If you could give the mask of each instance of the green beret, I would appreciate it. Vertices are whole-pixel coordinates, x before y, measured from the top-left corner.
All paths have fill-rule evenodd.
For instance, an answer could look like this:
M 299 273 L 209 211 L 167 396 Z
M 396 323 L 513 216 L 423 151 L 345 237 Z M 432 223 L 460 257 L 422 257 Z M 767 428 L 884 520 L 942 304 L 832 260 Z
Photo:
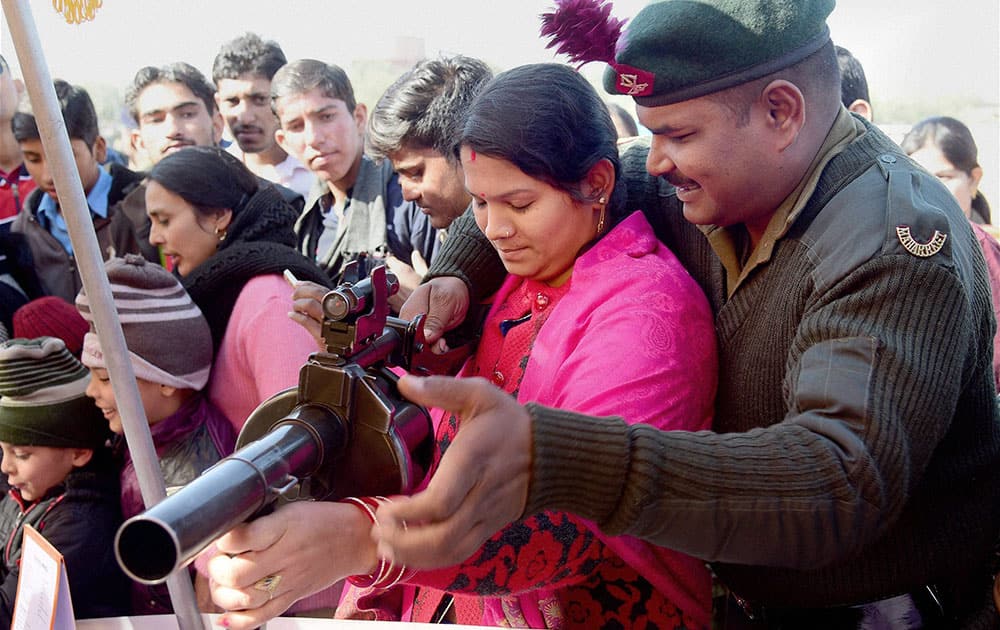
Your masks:
M 41 337 L 36 339 L 13 339 L 0 344 L 0 441 L 19 446 L 45 446 L 67 448 L 99 448 L 109 435 L 109 427 L 101 412 L 85 393 L 90 373 L 66 348 L 63 340 L 51 337 Z
M 666 0 L 645 6 L 628 24 L 617 43 L 614 62 L 609 65 L 604 74 L 604 87 L 609 93 L 633 96 L 637 104 L 644 106 L 659 106 L 683 101 L 727 89 L 768 75 L 799 62 L 817 51 L 831 39 L 825 19 L 834 8 L 835 0 Z

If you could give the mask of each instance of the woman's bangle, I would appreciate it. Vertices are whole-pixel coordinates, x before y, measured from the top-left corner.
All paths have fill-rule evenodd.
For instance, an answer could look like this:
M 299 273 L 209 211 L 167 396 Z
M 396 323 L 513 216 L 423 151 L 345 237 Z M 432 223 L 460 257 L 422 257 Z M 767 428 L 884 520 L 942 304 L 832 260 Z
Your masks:
M 349 576 L 347 581 L 356 586 L 362 588 L 389 589 L 405 579 L 411 578 L 414 573 L 408 570 L 405 565 L 396 566 L 393 562 L 380 557 L 378 567 L 370 574 Z M 376 513 L 380 504 L 390 502 L 388 498 L 381 496 L 374 497 L 346 497 L 340 502 L 353 504 L 365 514 L 373 524 L 378 525 Z

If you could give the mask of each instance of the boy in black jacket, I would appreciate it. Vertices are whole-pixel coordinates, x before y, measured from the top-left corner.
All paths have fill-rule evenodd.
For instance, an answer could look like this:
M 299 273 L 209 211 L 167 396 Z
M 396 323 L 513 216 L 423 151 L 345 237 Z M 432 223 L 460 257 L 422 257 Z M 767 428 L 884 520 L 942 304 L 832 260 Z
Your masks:
M 140 183 L 142 176 L 114 163 L 108 172 L 100 166 L 106 156 L 106 142 L 99 134 L 97 114 L 86 90 L 57 79 L 54 84 L 76 164 L 103 258 L 140 252 L 133 225 L 118 207 L 123 198 Z M 61 297 L 72 304 L 82 286 L 66 224 L 54 183 L 52 165 L 48 162 L 34 114 L 27 111 L 19 111 L 13 118 L 12 129 L 23 154 L 25 165 L 38 187 L 26 199 L 23 209 L 14 220 L 11 229 L 24 234 L 33 256 L 37 274 L 47 294 Z
M 113 538 L 121 520 L 117 476 L 106 442 L 109 433 L 107 423 L 84 393 L 90 378 L 87 369 L 68 352 L 63 341 L 52 337 L 33 339 L 15 339 L 0 344 L 0 445 L 3 455 L 0 467 L 8 477 L 10 491 L 0 501 L 0 540 L 4 546 L 0 574 L 0 627 L 10 627 L 18 582 L 24 524 L 30 524 L 64 556 L 76 619 L 128 615 L 127 581 L 113 557 Z

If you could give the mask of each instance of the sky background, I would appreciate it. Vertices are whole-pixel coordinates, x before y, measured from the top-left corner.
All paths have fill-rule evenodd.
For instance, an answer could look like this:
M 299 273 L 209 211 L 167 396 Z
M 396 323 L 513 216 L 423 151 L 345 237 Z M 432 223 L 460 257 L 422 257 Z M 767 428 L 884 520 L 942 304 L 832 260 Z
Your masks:
M 195 0 L 104 0 L 93 22 L 70 26 L 53 10 L 51 0 L 29 0 L 52 76 L 89 86 L 102 83 L 123 90 L 139 66 L 185 60 L 209 74 L 219 44 L 250 30 L 280 43 L 289 59 L 312 57 L 335 63 L 352 72 L 360 59 L 391 59 L 405 53 L 462 53 L 482 58 L 499 70 L 523 63 L 557 60 L 538 37 L 538 15 L 552 6 L 551 0 Z M 850 49 L 865 67 L 879 123 L 905 127 L 924 116 L 938 113 L 958 116 L 973 129 L 986 173 L 983 186 L 995 209 L 1000 205 L 1000 130 L 1000 4 L 995 0 L 840 0 L 828 21 L 835 42 Z M 629 18 L 646 4 L 645 0 L 616 0 L 613 14 Z M 13 44 L 5 26 L 0 31 L 0 50 L 18 72 Z M 594 64 L 583 71 L 590 77 L 597 78 L 601 69 Z M 351 74 L 357 84 L 364 79 Z

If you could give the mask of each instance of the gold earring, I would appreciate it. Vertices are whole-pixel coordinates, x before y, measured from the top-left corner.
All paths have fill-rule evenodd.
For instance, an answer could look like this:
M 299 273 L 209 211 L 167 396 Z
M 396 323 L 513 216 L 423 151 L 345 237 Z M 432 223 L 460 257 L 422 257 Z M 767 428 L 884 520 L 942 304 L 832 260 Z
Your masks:
M 597 228 L 597 234 L 599 235 L 603 233 L 605 225 L 606 211 L 606 206 L 602 206 L 599 221 Z
M 603 206 L 607 203 L 606 197 L 605 196 L 601 196 L 599 199 L 599 204 Z
M 220 242 L 224 241 L 227 236 L 227 229 L 220 229 L 217 225 L 215 229 L 215 234 Z

